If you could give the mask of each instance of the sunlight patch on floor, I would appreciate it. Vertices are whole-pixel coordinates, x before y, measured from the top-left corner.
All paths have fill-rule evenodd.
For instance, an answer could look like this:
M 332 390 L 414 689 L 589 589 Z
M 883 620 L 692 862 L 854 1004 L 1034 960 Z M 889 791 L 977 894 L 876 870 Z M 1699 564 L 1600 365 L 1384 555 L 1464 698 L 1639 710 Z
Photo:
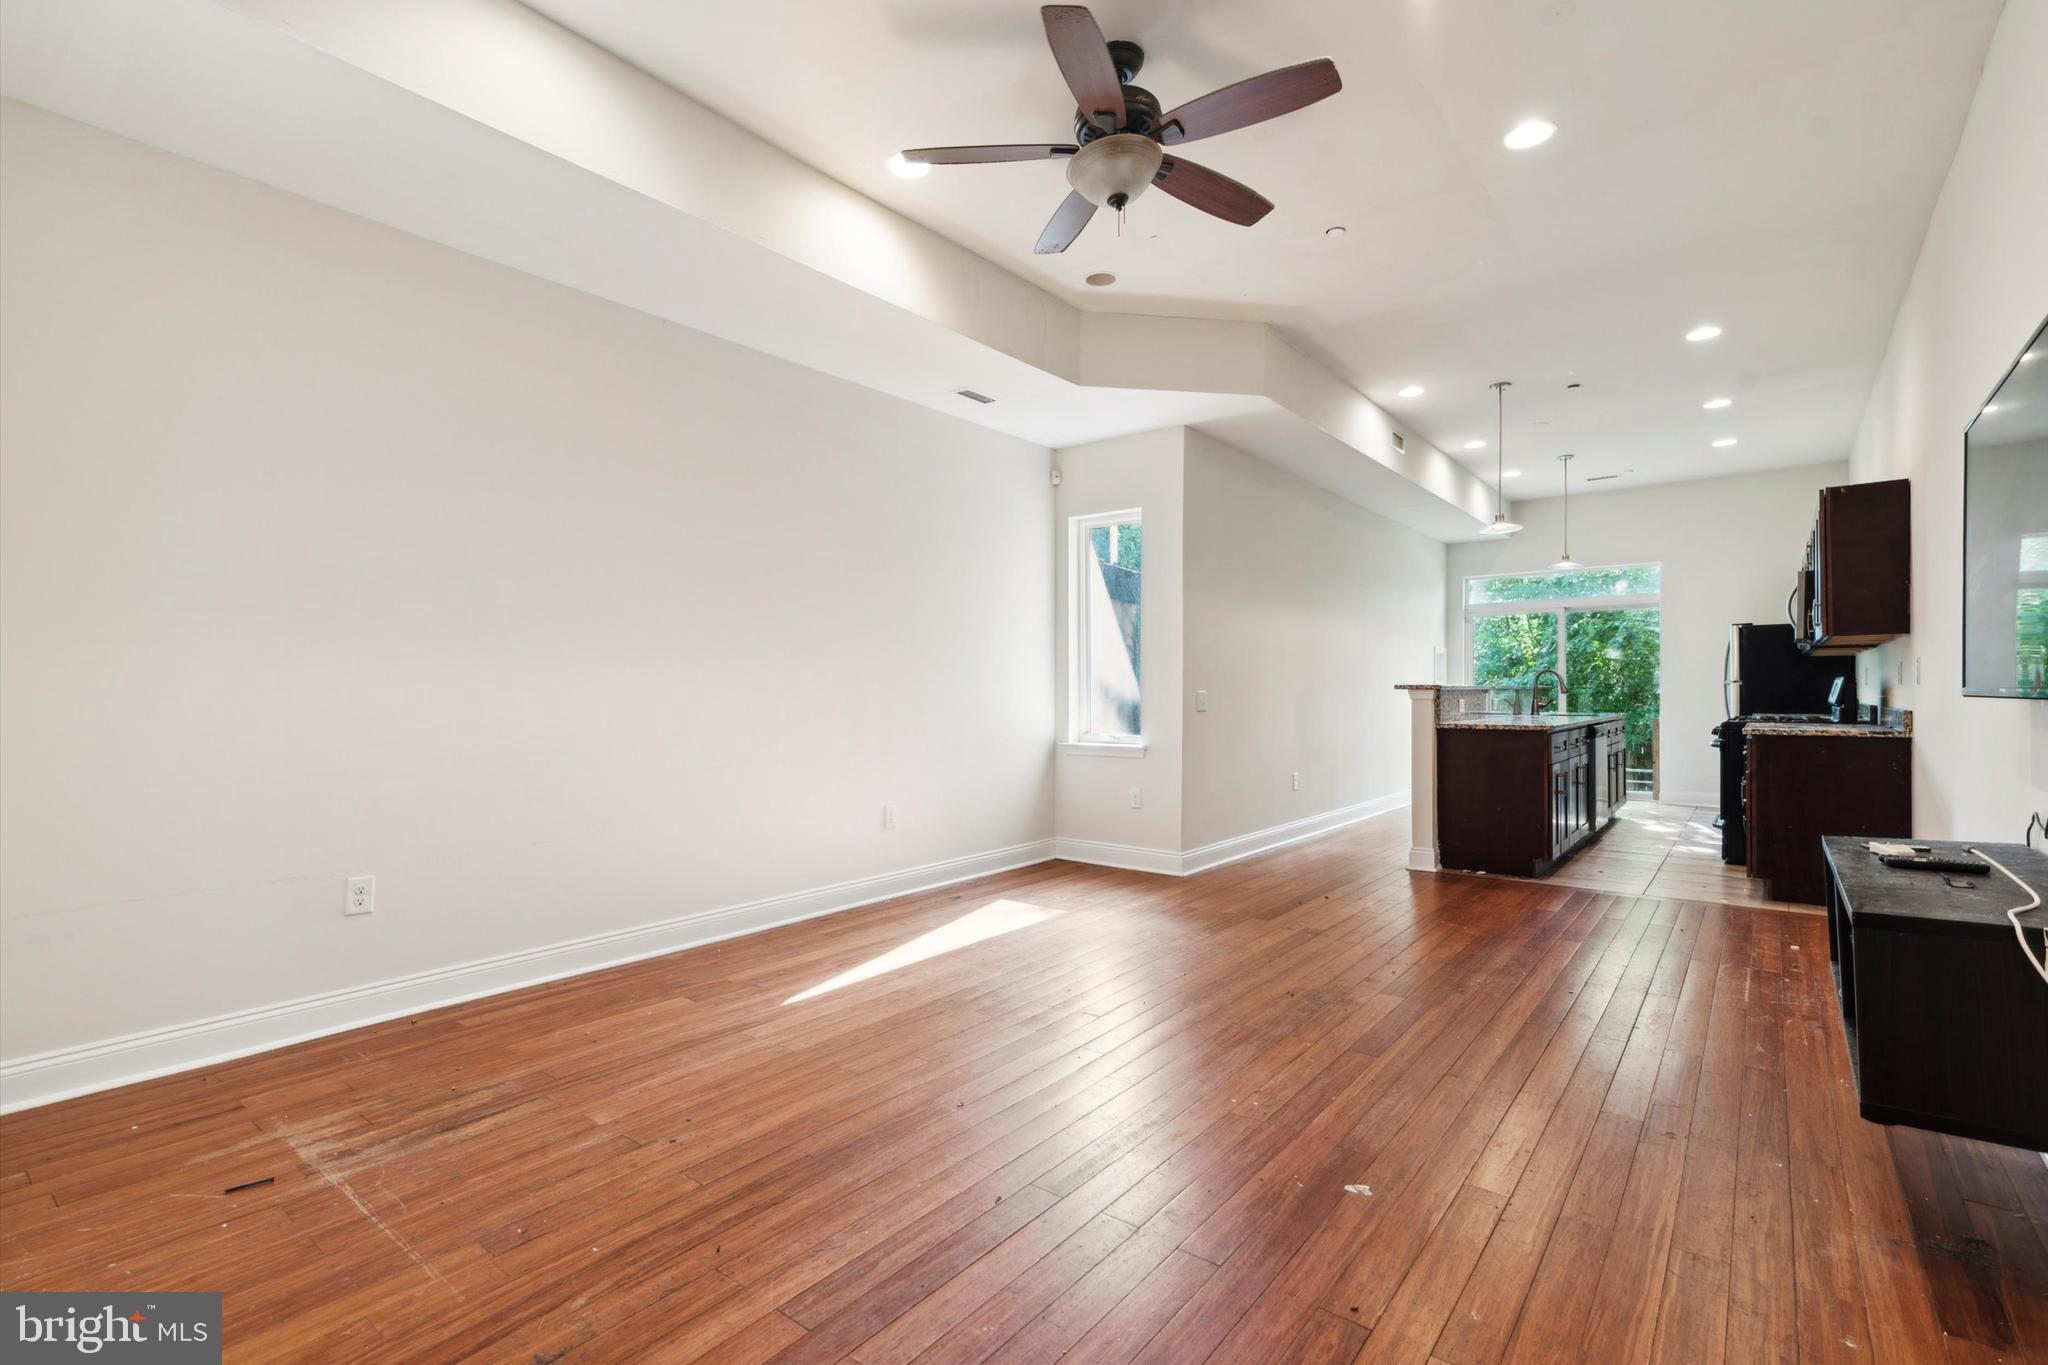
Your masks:
M 784 1000 L 785 1005 L 802 1002 L 915 964 L 969 946 L 1049 920 L 1062 912 L 1007 899 L 996 900 Z

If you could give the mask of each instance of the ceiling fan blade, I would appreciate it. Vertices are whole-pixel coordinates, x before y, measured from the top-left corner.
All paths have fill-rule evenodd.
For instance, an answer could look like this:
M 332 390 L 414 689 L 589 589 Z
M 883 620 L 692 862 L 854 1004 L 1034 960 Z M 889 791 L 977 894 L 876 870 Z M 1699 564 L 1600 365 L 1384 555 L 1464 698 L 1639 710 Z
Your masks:
M 971 164 L 1044 160 L 1073 155 L 1079 149 L 1073 145 L 1041 144 L 1017 144 L 1011 145 L 933 147 L 904 150 L 900 155 L 906 162 L 936 165 Z
M 1342 88 L 1342 81 L 1332 60 L 1324 58 L 1264 73 L 1201 96 L 1162 115 L 1159 125 L 1159 141 L 1171 145 L 1225 133 L 1287 114 L 1334 94 Z
M 1065 251 L 1080 234 L 1096 211 L 1096 205 L 1077 192 L 1071 192 L 1049 220 L 1035 247 L 1035 254 L 1056 254 Z
M 1160 189 L 1193 207 L 1238 225 L 1251 227 L 1275 207 L 1261 195 L 1235 180 L 1195 163 L 1180 158 L 1166 158 L 1156 181 Z
M 1043 5 L 1041 14 L 1049 46 L 1080 110 L 1098 124 L 1107 121 L 1111 132 L 1125 123 L 1126 111 L 1119 74 L 1100 29 L 1089 10 L 1081 6 Z

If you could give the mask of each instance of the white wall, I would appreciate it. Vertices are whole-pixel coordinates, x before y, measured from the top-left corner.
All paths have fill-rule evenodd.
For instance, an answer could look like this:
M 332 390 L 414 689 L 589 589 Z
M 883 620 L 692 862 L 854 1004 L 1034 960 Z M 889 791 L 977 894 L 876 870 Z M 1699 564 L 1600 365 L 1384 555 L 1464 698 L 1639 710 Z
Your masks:
M 1074 556 L 1071 541 L 1071 519 L 1137 508 L 1143 515 L 1143 561 L 1141 593 L 1141 720 L 1146 750 L 1141 758 L 1061 751 L 1056 760 L 1056 824 L 1064 853 L 1121 864 L 1168 871 L 1182 846 L 1183 470 L 1184 429 L 1177 427 L 1061 449 L 1054 456 L 1062 475 L 1052 539 L 1057 560 L 1057 735 L 1070 737 L 1067 688 L 1072 641 L 1069 637 Z M 1129 805 L 1132 787 L 1141 788 L 1141 807 Z
M 1849 459 L 1855 480 L 1912 479 L 1913 635 L 1865 655 L 1858 672 L 1864 691 L 1882 677 L 1895 702 L 1914 711 L 1915 833 L 1920 836 L 2018 840 L 2031 810 L 2048 813 L 2048 702 L 1961 697 L 1962 431 L 2048 311 L 2048 103 L 2041 98 L 2042 73 L 2048 70 L 2048 0 L 2010 0 L 1998 25 L 1961 142 L 1933 216 Z
M 1816 513 L 1818 489 L 1848 481 L 1846 466 L 1833 464 L 1571 496 L 1570 544 L 1575 560 L 1592 567 L 1654 562 L 1663 564 L 1660 730 L 1661 794 L 1668 801 L 1718 804 L 1718 758 L 1709 732 L 1724 716 L 1721 688 L 1728 627 L 1735 622 L 1779 623 Z M 1464 577 L 1497 573 L 1542 571 L 1557 559 L 1562 545 L 1562 499 L 1537 499 L 1513 504 L 1524 531 L 1504 539 L 1450 545 L 1446 625 L 1454 679 L 1470 681 L 1470 659 L 1462 602 Z
M 1405 797 L 1409 775 L 1409 701 L 1395 684 L 1429 679 L 1434 649 L 1442 647 L 1445 547 L 1195 431 L 1187 436 L 1186 487 L 1184 847 L 1195 848 L 1346 807 Z M 1196 689 L 1207 691 L 1209 709 L 1198 713 L 1191 702 Z
M 1049 837 L 1053 561 L 1048 452 L 18 105 L 0 120 L 0 331 L 7 361 L 0 406 L 0 1056 L 27 1054 Z M 378 876 L 377 914 L 344 919 L 341 884 L 351 872 Z

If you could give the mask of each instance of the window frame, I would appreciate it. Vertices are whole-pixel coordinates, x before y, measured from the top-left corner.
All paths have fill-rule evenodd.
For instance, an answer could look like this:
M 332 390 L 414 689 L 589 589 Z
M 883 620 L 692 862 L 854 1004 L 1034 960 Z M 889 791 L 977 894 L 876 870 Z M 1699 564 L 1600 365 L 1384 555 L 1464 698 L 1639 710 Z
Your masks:
M 1095 733 L 1087 727 L 1093 711 L 1088 701 L 1092 687 L 1091 611 L 1086 587 L 1093 553 L 1089 538 L 1094 530 L 1134 524 L 1139 526 L 1142 544 L 1143 515 L 1141 507 L 1069 518 L 1069 659 L 1067 733 L 1059 745 L 1063 753 L 1116 757 L 1143 757 L 1149 745 L 1144 732 L 1146 705 L 1142 657 L 1138 671 L 1140 734 L 1128 736 Z M 1143 619 L 1145 587 L 1140 569 L 1139 620 Z M 1117 543 L 1112 529 L 1111 544 Z
M 1477 617 L 1553 614 L 1556 622 L 1558 672 L 1569 686 L 1565 618 L 1572 611 L 1661 609 L 1661 561 L 1643 561 L 1628 564 L 1583 566 L 1576 570 L 1533 569 L 1522 572 L 1506 571 L 1467 575 L 1460 582 L 1464 616 L 1464 676 L 1473 677 L 1475 637 L 1474 622 Z M 1659 589 L 1651 593 L 1529 598 L 1496 602 L 1474 603 L 1469 600 L 1473 581 L 1503 577 L 1530 578 L 1552 573 L 1645 569 L 1658 569 Z

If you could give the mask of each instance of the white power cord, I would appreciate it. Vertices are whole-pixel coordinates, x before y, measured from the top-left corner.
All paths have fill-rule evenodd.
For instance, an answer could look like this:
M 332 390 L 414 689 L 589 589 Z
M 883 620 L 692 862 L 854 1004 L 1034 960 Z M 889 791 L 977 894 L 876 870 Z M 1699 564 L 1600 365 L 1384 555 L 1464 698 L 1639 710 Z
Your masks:
M 1977 857 L 1981 858 L 2007 877 L 2029 897 L 2027 903 L 2011 908 L 2006 912 L 2022 949 L 2030 964 L 2044 982 L 2048 982 L 2048 961 L 2035 955 L 2020 920 L 2020 916 L 2043 905 L 2040 895 L 2003 865 L 1979 848 L 1971 847 L 1967 851 Z

